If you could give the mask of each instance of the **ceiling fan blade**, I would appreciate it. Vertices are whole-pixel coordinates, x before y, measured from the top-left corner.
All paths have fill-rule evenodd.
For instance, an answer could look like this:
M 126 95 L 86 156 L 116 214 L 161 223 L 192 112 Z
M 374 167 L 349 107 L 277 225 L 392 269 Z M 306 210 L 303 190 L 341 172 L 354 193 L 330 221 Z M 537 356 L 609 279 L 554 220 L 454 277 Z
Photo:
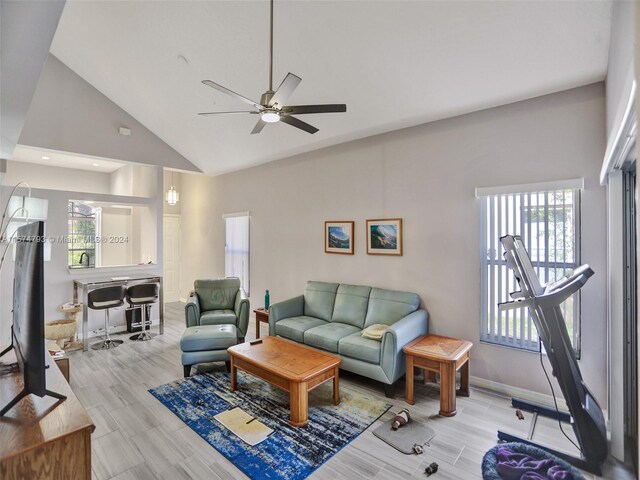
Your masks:
M 323 105 L 308 105 L 290 106 L 286 106 L 282 107 L 282 112 L 293 115 L 307 114 L 324 113 L 339 113 L 346 112 L 346 104 L 325 104 Z
M 224 114 L 257 114 L 260 112 L 256 111 L 226 111 L 222 112 L 208 112 L 198 113 L 198 115 L 205 116 L 217 115 Z
M 209 80 L 203 80 L 202 83 L 221 92 L 238 99 L 242 101 L 259 109 L 263 107 L 257 103 L 224 87 Z
M 269 101 L 267 106 L 272 107 L 276 105 L 282 106 L 301 82 L 301 78 L 289 72 L 275 92 L 273 96 Z
M 256 134 L 260 133 L 267 123 L 268 122 L 265 122 L 261 119 L 260 118 L 251 132 L 251 134 Z
M 294 117 L 282 115 L 280 118 L 280 121 L 283 122 L 312 134 L 317 133 L 315 132 L 320 131 L 315 127 Z

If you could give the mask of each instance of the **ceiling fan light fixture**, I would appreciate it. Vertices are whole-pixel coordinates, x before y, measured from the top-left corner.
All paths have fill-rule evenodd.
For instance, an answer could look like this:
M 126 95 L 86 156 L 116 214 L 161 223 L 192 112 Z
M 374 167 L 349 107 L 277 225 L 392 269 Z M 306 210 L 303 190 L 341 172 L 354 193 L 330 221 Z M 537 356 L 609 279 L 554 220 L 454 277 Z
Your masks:
M 267 123 L 275 123 L 279 121 L 280 119 L 280 113 L 276 111 L 270 110 L 266 110 L 261 113 L 261 120 Z
M 311 134 L 318 133 L 319 129 L 293 116 L 295 115 L 340 112 L 346 112 L 346 104 L 306 105 L 287 106 L 286 102 L 301 81 L 300 77 L 289 72 L 274 92 L 273 85 L 273 8 L 274 0 L 270 0 L 269 57 L 269 89 L 262 94 L 259 104 L 223 86 L 209 80 L 203 80 L 202 83 L 212 88 L 254 107 L 254 111 L 204 112 L 198 114 L 205 116 L 223 114 L 259 114 L 260 118 L 250 134 L 259 134 L 267 124 L 281 122 Z

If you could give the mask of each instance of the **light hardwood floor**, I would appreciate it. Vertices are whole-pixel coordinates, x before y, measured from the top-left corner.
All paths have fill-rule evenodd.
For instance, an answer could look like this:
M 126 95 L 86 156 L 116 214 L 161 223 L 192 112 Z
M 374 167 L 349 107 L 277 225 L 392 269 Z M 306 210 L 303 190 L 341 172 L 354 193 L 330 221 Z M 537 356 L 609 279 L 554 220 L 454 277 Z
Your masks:
M 243 479 L 248 478 L 152 396 L 147 390 L 182 377 L 180 358 L 179 339 L 184 329 L 183 303 L 170 303 L 165 306 L 165 334 L 147 342 L 131 342 L 126 335 L 117 336 L 126 342 L 114 350 L 71 353 L 71 386 L 97 426 L 92 439 L 93 479 L 171 479 Z M 518 421 L 507 398 L 472 388 L 470 398 L 458 398 L 458 414 L 451 418 L 439 417 L 439 391 L 437 386 L 416 382 L 414 406 L 404 403 L 404 383 L 400 384 L 391 409 L 371 427 L 321 467 L 309 478 L 317 480 L 350 480 L 361 479 L 396 480 L 425 477 L 424 468 L 434 460 L 440 467 L 434 480 L 460 480 L 482 478 L 480 466 L 484 453 L 496 443 L 496 430 L 500 428 L 526 437 L 528 431 L 530 416 L 524 421 Z M 435 430 L 436 435 L 422 455 L 403 455 L 373 436 L 372 432 L 381 422 L 390 420 L 402 407 L 408 407 L 413 419 L 426 422 Z M 538 421 L 535 440 L 574 453 L 576 449 L 562 436 L 555 421 L 541 417 Z M 341 371 L 341 384 L 385 399 L 381 384 Z M 610 461 L 602 478 L 620 479 L 634 478 Z M 256 324 L 252 318 L 247 339 L 252 339 Z M 224 369 L 224 364 L 213 364 L 201 369 Z M 262 336 L 268 333 L 267 325 L 261 324 Z M 587 479 L 597 478 L 586 474 Z

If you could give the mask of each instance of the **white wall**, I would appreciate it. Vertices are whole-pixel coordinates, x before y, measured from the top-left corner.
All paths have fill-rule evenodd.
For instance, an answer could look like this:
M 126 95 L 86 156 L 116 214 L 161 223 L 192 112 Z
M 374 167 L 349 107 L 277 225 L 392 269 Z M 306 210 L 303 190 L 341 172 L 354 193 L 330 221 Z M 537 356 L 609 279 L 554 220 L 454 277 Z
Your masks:
M 196 278 L 224 276 L 224 234 L 223 213 L 251 210 L 251 259 L 252 307 L 262 306 L 264 289 L 270 289 L 273 303 L 301 293 L 308 279 L 370 285 L 418 292 L 430 314 L 430 332 L 466 338 L 474 342 L 471 371 L 474 376 L 517 387 L 548 393 L 548 387 L 535 354 L 479 343 L 479 208 L 473 188 L 585 177 L 585 189 L 582 196 L 582 258 L 597 272 L 585 288 L 582 303 L 582 367 L 585 380 L 606 409 L 606 250 L 605 191 L 597 182 L 605 144 L 605 119 L 604 84 L 594 85 L 355 141 L 215 178 L 184 174 L 182 183 L 190 186 L 182 191 L 182 291 L 190 291 Z M 404 256 L 398 257 L 367 256 L 365 249 L 365 222 L 366 218 L 403 217 L 404 226 Z M 323 222 L 327 220 L 355 220 L 355 256 L 333 255 L 323 253 Z
M 101 207 L 101 236 L 126 237 L 130 240 L 122 243 L 110 242 L 105 243 L 100 245 L 101 255 L 101 266 L 127 265 L 138 262 L 138 259 L 133 259 L 132 250 L 133 217 L 132 208 L 123 208 Z
M 636 2 L 626 0 L 613 2 L 611 34 L 606 85 L 607 119 L 607 128 L 608 136 L 615 133 L 619 128 L 630 96 L 631 86 L 634 76 L 634 11 Z
M 114 195 L 125 195 L 132 196 L 133 194 L 134 184 L 133 165 L 127 165 L 114 171 L 110 175 L 110 193 Z
M 144 263 L 158 263 L 158 251 L 159 245 L 157 237 L 152 233 L 158 231 L 162 224 L 162 211 L 158 216 L 158 207 L 155 205 L 148 208 L 133 208 L 133 214 L 132 233 L 131 237 L 133 241 L 132 246 L 132 261 L 137 264 Z
M 7 173 L 5 178 L 2 182 L 3 185 L 14 185 L 21 181 L 25 181 L 33 188 L 41 188 L 58 190 L 79 191 L 84 191 L 109 194 L 111 189 L 110 173 L 76 169 L 55 167 L 18 161 L 7 161 Z
M 123 195 L 150 198 L 154 198 L 159 192 L 159 187 L 157 184 L 157 167 L 130 164 L 122 167 L 116 170 L 110 174 L 110 193 L 116 195 Z

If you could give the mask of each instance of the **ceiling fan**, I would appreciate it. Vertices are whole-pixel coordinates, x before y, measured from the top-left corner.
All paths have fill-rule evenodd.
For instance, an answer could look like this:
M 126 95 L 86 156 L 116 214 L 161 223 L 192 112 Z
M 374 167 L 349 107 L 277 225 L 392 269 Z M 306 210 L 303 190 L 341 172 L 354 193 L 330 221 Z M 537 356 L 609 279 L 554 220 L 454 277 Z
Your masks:
M 251 100 L 233 91 L 210 80 L 203 80 L 202 83 L 252 106 L 256 110 L 198 113 L 203 116 L 226 114 L 255 114 L 261 116 L 250 134 L 259 134 L 267 123 L 283 122 L 312 134 L 318 132 L 317 128 L 292 116 L 294 115 L 324 113 L 346 112 L 346 104 L 306 105 L 288 106 L 284 104 L 302 80 L 300 77 L 289 72 L 277 89 L 273 92 L 273 0 L 270 0 L 270 43 L 269 66 L 269 89 L 261 95 L 260 103 Z

